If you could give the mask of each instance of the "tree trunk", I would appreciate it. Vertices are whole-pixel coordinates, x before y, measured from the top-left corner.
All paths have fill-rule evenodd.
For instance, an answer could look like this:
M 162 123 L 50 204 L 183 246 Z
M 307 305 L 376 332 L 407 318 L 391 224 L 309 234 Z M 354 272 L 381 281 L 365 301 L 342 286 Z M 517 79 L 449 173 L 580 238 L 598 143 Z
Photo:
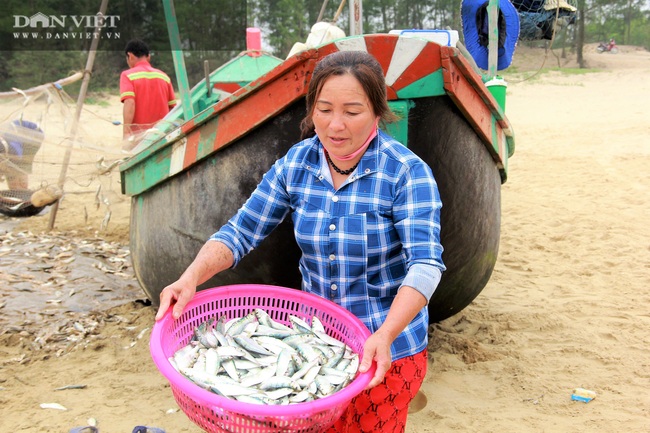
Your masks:
M 585 0 L 578 0 L 578 33 L 576 43 L 577 62 L 580 68 L 587 68 L 585 60 L 584 62 L 583 51 L 585 31 Z

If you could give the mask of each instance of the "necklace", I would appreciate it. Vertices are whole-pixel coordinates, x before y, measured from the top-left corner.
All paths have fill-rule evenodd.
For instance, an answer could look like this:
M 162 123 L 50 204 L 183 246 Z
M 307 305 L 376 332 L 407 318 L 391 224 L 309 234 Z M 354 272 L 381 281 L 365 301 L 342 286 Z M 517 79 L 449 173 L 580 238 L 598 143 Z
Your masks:
M 348 175 L 354 171 L 356 169 L 360 162 L 360 160 L 358 161 L 357 162 L 354 166 L 347 170 L 342 170 L 335 165 L 331 159 L 327 151 L 324 151 L 325 155 L 328 162 L 335 171 L 340 174 L 344 175 Z

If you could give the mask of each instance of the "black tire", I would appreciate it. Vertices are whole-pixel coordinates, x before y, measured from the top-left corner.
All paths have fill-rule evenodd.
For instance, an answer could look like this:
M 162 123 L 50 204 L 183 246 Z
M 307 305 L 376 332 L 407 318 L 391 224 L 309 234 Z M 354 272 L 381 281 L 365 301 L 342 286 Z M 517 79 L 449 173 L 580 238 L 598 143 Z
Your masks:
M 447 269 L 443 274 L 439 285 L 429 303 L 429 322 L 435 323 L 450 317 L 464 309 L 478 296 L 489 280 L 497 259 L 500 234 L 500 200 L 501 180 L 498 168 L 484 144 L 448 97 L 418 99 L 410 115 L 412 119 L 418 119 L 419 124 L 409 130 L 409 147 L 431 166 L 438 185 L 443 205 L 441 212 L 441 242 L 444 248 L 443 259 Z

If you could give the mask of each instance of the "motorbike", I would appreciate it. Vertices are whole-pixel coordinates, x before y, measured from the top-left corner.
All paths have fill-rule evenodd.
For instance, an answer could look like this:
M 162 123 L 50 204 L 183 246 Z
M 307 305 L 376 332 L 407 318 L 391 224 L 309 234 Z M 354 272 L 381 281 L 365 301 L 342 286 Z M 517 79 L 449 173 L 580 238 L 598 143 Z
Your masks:
M 612 54 L 616 54 L 619 50 L 614 40 L 613 39 L 606 43 L 602 42 L 596 47 L 596 51 L 600 54 L 604 52 L 608 52 Z

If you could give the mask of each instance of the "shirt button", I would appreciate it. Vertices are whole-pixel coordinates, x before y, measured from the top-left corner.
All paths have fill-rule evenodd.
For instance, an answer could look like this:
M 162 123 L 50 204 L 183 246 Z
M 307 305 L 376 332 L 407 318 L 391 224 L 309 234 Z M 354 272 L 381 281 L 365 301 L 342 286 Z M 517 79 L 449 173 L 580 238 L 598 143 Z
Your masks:
M 336 228 L 335 224 L 331 224 L 329 227 L 330 232 L 331 231 L 334 231 Z
M 365 171 L 366 174 L 370 173 L 370 169 L 368 168 L 366 168 Z
M 336 284 L 332 284 L 331 287 L 332 290 L 335 291 L 337 290 L 337 286 Z
M 337 202 L 339 201 L 339 197 L 338 196 L 334 196 L 332 199 L 333 202 Z
M 335 261 L 336 256 L 333 254 L 332 253 L 329 257 L 329 259 L 333 261 L 334 259 Z

